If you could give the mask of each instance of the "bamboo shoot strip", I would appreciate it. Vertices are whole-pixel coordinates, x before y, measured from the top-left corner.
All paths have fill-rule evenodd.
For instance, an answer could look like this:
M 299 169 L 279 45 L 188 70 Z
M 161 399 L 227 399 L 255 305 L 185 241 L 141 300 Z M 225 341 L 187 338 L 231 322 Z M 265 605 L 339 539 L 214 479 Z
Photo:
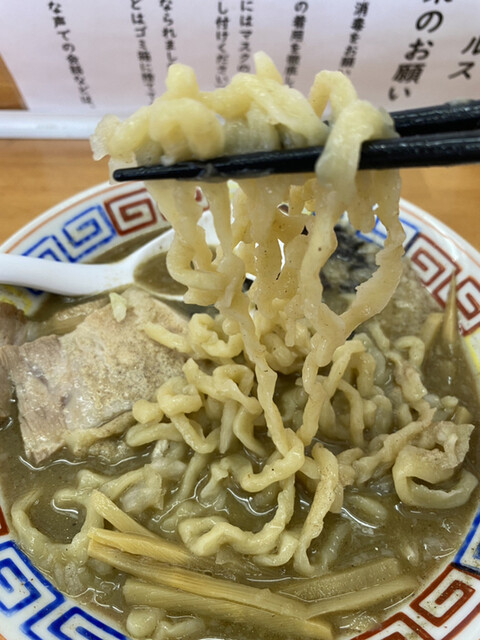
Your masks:
M 295 596 L 305 601 L 313 601 L 359 590 L 391 580 L 402 574 L 402 568 L 398 559 L 393 558 L 381 558 L 372 562 L 333 573 L 328 573 L 312 578 L 295 580 L 286 584 L 282 582 L 279 592 Z
M 268 589 L 261 589 L 217 578 L 156 562 L 144 556 L 138 557 L 98 543 L 92 540 L 89 546 L 89 555 L 129 574 L 156 584 L 160 584 L 201 596 L 204 595 L 214 599 L 225 600 L 249 606 L 280 615 L 286 615 L 302 619 L 309 619 L 329 613 L 359 609 L 401 594 L 407 594 L 414 591 L 418 585 L 414 577 L 407 575 L 397 577 L 374 586 L 365 585 L 357 591 L 355 584 L 346 592 L 312 602 L 305 602 L 272 592 Z
M 107 546 L 118 549 L 127 553 L 148 557 L 158 561 L 179 566 L 186 566 L 197 570 L 212 571 L 221 574 L 223 569 L 222 565 L 215 565 L 215 558 L 203 558 L 196 556 L 180 544 L 166 540 L 157 535 L 152 537 L 141 534 L 127 533 L 92 527 L 88 532 L 89 539 Z M 241 557 L 232 556 L 228 564 L 229 573 L 233 566 L 239 570 L 245 570 L 245 563 Z M 262 568 L 262 577 L 270 583 L 275 579 L 275 575 L 271 568 Z
M 320 640 L 334 640 L 329 624 L 323 621 L 311 621 L 285 615 L 280 615 L 260 609 L 245 605 L 184 592 L 167 587 L 149 584 L 133 579 L 127 579 L 123 589 L 123 593 L 127 604 L 133 605 L 148 606 L 164 609 L 173 614 L 194 614 L 215 619 L 220 619 L 233 623 L 258 629 L 262 628 L 289 638 L 312 638 Z
M 316 612 L 310 613 L 312 605 L 304 603 L 290 597 L 272 593 L 269 589 L 261 589 L 209 576 L 184 569 L 156 562 L 152 562 L 150 558 L 134 556 L 105 546 L 91 540 L 88 551 L 90 556 L 134 576 L 156 584 L 160 584 L 198 595 L 220 600 L 225 600 L 251 607 L 264 610 L 277 615 L 287 615 L 303 620 L 318 614 Z
M 418 587 L 418 582 L 412 575 L 402 575 L 390 581 L 358 591 L 347 593 L 322 600 L 315 603 L 310 603 L 310 611 L 313 616 L 320 616 L 334 612 L 360 610 L 396 596 L 412 594 Z
M 88 531 L 89 537 L 96 542 L 112 548 L 131 554 L 145 556 L 161 562 L 183 566 L 188 566 L 199 564 L 197 560 L 189 551 L 174 543 L 165 540 L 158 536 L 154 538 L 148 536 L 131 533 L 125 533 L 102 529 L 93 528 Z
M 329 611 L 343 609 L 348 606 L 347 600 L 334 600 L 335 596 L 363 590 L 377 585 L 391 581 L 402 573 L 401 563 L 396 558 L 382 558 L 368 564 L 335 573 L 326 574 L 315 578 L 297 580 L 279 589 L 279 593 L 292 596 L 308 602 L 322 600 L 326 601 L 321 605 L 327 607 Z M 90 529 L 89 536 L 92 540 L 103 545 L 131 554 L 148 557 L 161 562 L 181 566 L 193 566 L 198 563 L 195 558 L 189 552 L 178 545 L 157 537 L 153 539 L 142 535 L 121 533 L 102 529 Z M 386 585 L 385 600 L 389 597 L 390 588 L 408 591 L 412 584 L 411 580 L 407 580 L 391 585 Z M 376 601 L 382 592 L 378 591 L 370 594 L 362 593 L 362 600 L 366 600 L 370 597 Z
M 91 495 L 91 503 L 96 512 L 121 532 L 138 534 L 150 537 L 156 537 L 156 535 L 141 525 L 123 511 L 111 500 L 103 493 L 95 489 Z

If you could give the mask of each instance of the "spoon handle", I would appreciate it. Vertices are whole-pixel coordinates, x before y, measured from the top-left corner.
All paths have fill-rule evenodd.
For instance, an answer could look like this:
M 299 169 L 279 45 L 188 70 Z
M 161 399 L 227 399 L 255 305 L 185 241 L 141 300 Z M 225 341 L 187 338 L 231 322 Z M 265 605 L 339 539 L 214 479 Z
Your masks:
M 117 281 L 114 270 L 106 268 L 104 264 L 94 265 L 58 262 L 54 260 L 0 253 L 0 283 L 21 286 L 58 294 L 75 296 L 90 295 L 120 286 L 123 282 Z
M 167 250 L 171 245 L 174 235 L 172 229 L 168 229 L 145 244 L 119 262 L 91 264 L 66 262 L 34 257 L 0 253 L 0 283 L 20 286 L 68 296 L 87 296 L 111 290 L 131 284 L 135 281 L 135 268 L 144 261 Z M 198 222 L 205 230 L 206 241 L 211 244 L 218 243 L 210 212 L 205 211 Z M 154 294 L 167 299 L 178 299 L 179 295 L 158 291 Z

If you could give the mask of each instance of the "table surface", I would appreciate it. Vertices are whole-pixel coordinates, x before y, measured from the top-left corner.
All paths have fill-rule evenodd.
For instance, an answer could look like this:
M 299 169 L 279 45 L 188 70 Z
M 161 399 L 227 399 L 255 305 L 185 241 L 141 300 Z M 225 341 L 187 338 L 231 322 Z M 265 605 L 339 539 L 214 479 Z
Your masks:
M 1 196 L 0 243 L 23 225 L 47 209 L 82 190 L 108 180 L 107 161 L 93 162 L 88 141 L 46 140 L 0 140 L 0 192 Z M 402 170 L 402 196 L 437 217 L 468 240 L 474 247 L 480 250 L 480 164 L 458 167 Z

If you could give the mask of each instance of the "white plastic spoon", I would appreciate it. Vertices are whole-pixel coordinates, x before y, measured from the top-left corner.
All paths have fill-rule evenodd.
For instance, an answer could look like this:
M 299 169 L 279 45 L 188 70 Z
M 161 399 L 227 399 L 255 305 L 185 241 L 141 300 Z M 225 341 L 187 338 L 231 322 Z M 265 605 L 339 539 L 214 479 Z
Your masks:
M 90 264 L 80 263 L 68 263 L 32 257 L 0 253 L 0 283 L 20 286 L 68 296 L 83 296 L 92 295 L 105 291 L 119 288 L 134 282 L 134 274 L 137 267 L 150 258 L 167 250 L 173 241 L 174 231 L 170 229 L 141 247 L 120 261 L 109 263 Z M 212 244 L 218 242 L 214 231 L 210 212 L 205 212 L 199 223 L 205 228 L 207 243 Z M 165 298 L 178 299 L 179 295 L 157 292 Z

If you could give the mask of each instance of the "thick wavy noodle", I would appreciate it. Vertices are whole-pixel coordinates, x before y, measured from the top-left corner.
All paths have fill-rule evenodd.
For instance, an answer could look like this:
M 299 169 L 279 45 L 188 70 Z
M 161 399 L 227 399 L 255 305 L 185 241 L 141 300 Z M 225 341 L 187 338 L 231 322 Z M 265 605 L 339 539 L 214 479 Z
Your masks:
M 399 178 L 396 171 L 357 172 L 360 144 L 370 138 L 395 136 L 390 116 L 358 98 L 350 82 L 339 73 L 321 72 L 316 76 L 308 99 L 284 85 L 269 58 L 259 54 L 254 75 L 238 74 L 226 88 L 207 93 L 199 90 L 192 70 L 179 64 L 169 68 L 166 94 L 123 122 L 109 116 L 99 126 L 93 142 L 96 156 L 111 155 L 114 163 L 167 163 L 249 150 L 326 144 L 314 174 L 240 180 L 233 190 L 225 183 L 151 182 L 147 187 L 176 233 L 166 263 L 173 278 L 187 287 L 185 302 L 216 308 L 216 314 L 197 313 L 190 319 L 186 334 L 179 335 L 153 323 L 144 327 L 149 337 L 188 356 L 181 375 L 166 381 L 153 398 L 140 399 L 133 408 L 134 423 L 123 436 L 132 449 L 152 448 L 147 462 L 115 478 L 81 470 L 75 486 L 56 491 L 56 506 L 81 505 L 86 515 L 82 529 L 68 546 L 53 543 L 31 525 L 28 514 L 37 494 L 31 494 L 15 505 L 12 519 L 25 548 L 45 565 L 58 555 L 85 574 L 116 571 L 128 576 L 122 591 L 128 607 L 127 631 L 137 638 L 202 636 L 206 619 L 221 619 L 232 625 L 250 625 L 274 635 L 331 638 L 341 628 L 330 615 L 362 609 L 382 599 L 399 599 L 415 590 L 417 582 L 390 553 L 331 578 L 332 593 L 322 576 L 337 564 L 348 526 L 338 514 L 354 510 L 379 526 L 389 518 L 387 506 L 369 486 L 383 481 L 405 506 L 450 510 L 467 502 L 478 481 L 464 466 L 473 427 L 470 414 L 456 397 L 436 394 L 427 388 L 422 366 L 443 321 L 440 314 L 429 315 L 420 334 L 391 337 L 376 316 L 386 307 L 402 276 L 403 231 L 398 218 Z M 354 229 L 369 232 L 377 215 L 387 231 L 384 246 L 376 255 L 377 268 L 338 312 L 327 304 L 320 274 L 337 247 L 335 228 L 345 211 Z M 199 223 L 204 204 L 195 197 L 198 185 L 210 207 L 219 245 L 210 247 Z M 409 554 L 406 542 L 397 549 L 403 563 Z M 245 569 L 230 580 L 235 563 Z M 244 510 L 231 508 L 234 501 L 247 505 Z M 329 108 L 329 126 L 321 121 Z

